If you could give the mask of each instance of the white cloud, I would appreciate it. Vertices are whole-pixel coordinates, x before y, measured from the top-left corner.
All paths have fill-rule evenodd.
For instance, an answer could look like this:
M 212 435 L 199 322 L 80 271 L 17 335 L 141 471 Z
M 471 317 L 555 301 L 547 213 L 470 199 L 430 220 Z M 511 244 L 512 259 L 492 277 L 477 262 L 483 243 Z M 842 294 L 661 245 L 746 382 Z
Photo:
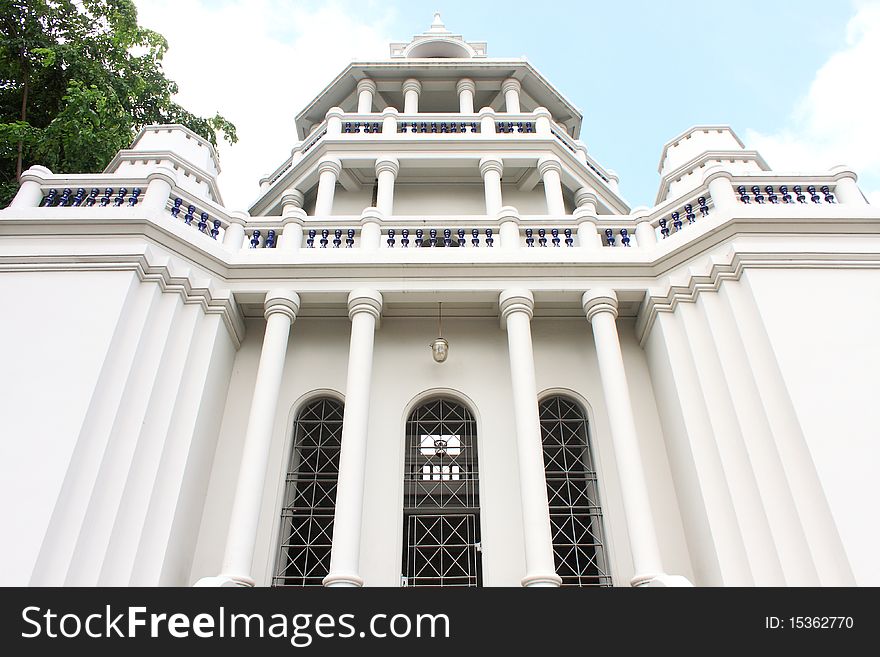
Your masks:
M 880 2 L 859 3 L 855 16 L 848 23 L 845 47 L 831 56 L 817 72 L 805 97 L 793 109 L 791 126 L 773 134 L 763 134 L 754 130 L 747 130 L 746 143 L 761 152 L 773 169 L 790 171 L 825 170 L 837 164 L 847 164 L 859 174 L 860 186 L 872 203 L 880 204 L 880 116 L 877 109 L 880 104 L 880 87 L 877 82 L 877 67 L 880 62 Z
M 180 85 L 177 101 L 192 112 L 211 117 L 217 110 L 237 126 L 239 141 L 235 146 L 220 145 L 221 171 L 219 184 L 225 205 L 231 209 L 246 209 L 258 194 L 259 178 L 271 172 L 288 157 L 295 141 L 294 116 L 353 59 L 387 58 L 388 43 L 393 40 L 384 33 L 393 16 L 381 7 L 365 3 L 360 6 L 368 11 L 349 10 L 336 2 L 312 10 L 300 2 L 277 0 L 235 0 L 221 3 L 192 0 L 136 0 L 140 24 L 166 36 L 170 47 L 163 62 L 166 75 Z

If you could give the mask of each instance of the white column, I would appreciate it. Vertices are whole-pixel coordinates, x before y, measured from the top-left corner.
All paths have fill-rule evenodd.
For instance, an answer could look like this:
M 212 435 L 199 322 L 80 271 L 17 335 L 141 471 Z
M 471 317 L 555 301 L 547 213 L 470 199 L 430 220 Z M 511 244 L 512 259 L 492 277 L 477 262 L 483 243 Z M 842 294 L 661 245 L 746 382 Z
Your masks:
M 500 247 L 507 250 L 514 250 L 520 248 L 520 217 L 516 208 L 509 206 L 503 206 L 496 217 L 500 225 Z
M 552 137 L 552 116 L 549 110 L 543 107 L 539 107 L 534 110 L 536 135 L 549 138 Z
M 652 248 L 657 242 L 655 230 L 648 218 L 651 209 L 645 206 L 639 206 L 632 209 L 630 215 L 636 225 L 635 230 L 636 244 L 641 248 Z
M 480 131 L 482 135 L 492 135 L 496 134 L 495 113 L 491 107 L 482 107 L 479 113 L 480 123 Z
M 503 163 L 500 159 L 492 157 L 486 157 L 480 160 L 479 169 L 484 181 L 484 187 L 486 206 L 486 214 L 490 217 L 494 217 L 500 210 L 502 205 L 501 177 L 503 169 Z
M 327 216 L 332 214 L 332 210 L 336 183 L 342 170 L 342 164 L 338 159 L 331 157 L 320 160 L 317 168 L 319 179 L 314 216 L 319 217 Z
M 466 78 L 462 78 L 456 85 L 456 90 L 459 96 L 460 110 L 461 114 L 474 114 L 474 96 L 476 89 L 475 83 L 472 79 Z
M 655 229 L 648 220 L 638 221 L 635 232 L 637 244 L 641 248 L 650 248 L 657 244 L 657 239 Z
M 716 210 L 723 212 L 731 212 L 735 209 L 737 202 L 733 189 L 732 182 L 732 174 L 719 166 L 713 166 L 706 171 L 703 177 L 703 181 L 708 187 L 709 195 Z
M 302 208 L 304 197 L 303 192 L 291 186 L 282 196 L 282 232 L 278 242 L 278 248 L 288 251 L 293 251 L 301 248 L 303 235 L 303 227 L 306 215 Z
M 566 215 L 563 198 L 561 179 L 562 166 L 560 161 L 554 157 L 541 157 L 537 164 L 537 168 L 542 177 L 547 207 L 547 214 L 554 217 L 560 218 Z
M 618 303 L 614 290 L 598 288 L 588 291 L 583 296 L 582 301 L 587 320 L 591 323 L 614 450 L 635 571 L 631 584 L 637 586 L 647 584 L 663 575 L 660 554 L 641 457 L 616 323 Z
M 20 180 L 20 187 L 8 208 L 15 208 L 38 207 L 43 200 L 42 187 L 46 177 L 53 174 L 48 168 L 38 165 L 34 165 L 22 173 Z
M 521 89 L 521 84 L 518 79 L 508 78 L 501 84 L 501 91 L 505 98 L 505 109 L 507 113 L 521 113 L 519 96 Z
M 325 116 L 327 129 L 327 137 L 333 137 L 340 136 L 342 133 L 342 120 L 345 113 L 340 107 L 332 107 L 327 112 Z M 314 131 L 319 126 L 315 126 L 312 131 Z
M 142 203 L 144 211 L 152 215 L 159 215 L 163 213 L 166 207 L 174 186 L 177 182 L 176 176 L 172 168 L 165 167 L 160 167 L 150 172 L 147 176 L 148 184 Z
M 576 208 L 573 216 L 577 224 L 578 245 L 583 248 L 602 248 L 602 242 L 597 226 L 598 220 L 597 208 L 598 198 L 594 190 L 589 187 L 581 187 L 575 193 L 574 197 Z
M 526 573 L 521 585 L 528 587 L 559 586 L 562 580 L 555 572 L 552 537 L 539 418 L 530 322 L 533 312 L 534 298 L 528 289 L 509 289 L 501 293 L 499 300 L 501 322 L 507 331 L 520 481 L 526 567 Z
M 375 82 L 368 77 L 359 81 L 356 88 L 358 97 L 357 114 L 366 114 L 372 112 L 373 102 L 373 97 L 377 90 L 377 86 Z
M 361 228 L 359 245 L 361 249 L 368 250 L 375 250 L 381 248 L 381 224 L 384 218 L 381 212 L 377 208 L 369 207 L 363 210 L 360 221 Z
M 358 573 L 365 471 L 374 335 L 382 308 L 382 295 L 375 290 L 358 289 L 351 292 L 348 298 L 349 316 L 352 322 L 345 400 L 330 566 L 329 573 L 323 580 L 324 586 L 358 587 L 364 584 Z
M 403 114 L 414 114 L 418 113 L 419 97 L 422 87 L 421 83 L 415 79 L 408 79 L 402 84 L 402 89 L 404 96 L 404 105 Z
M 857 185 L 857 174 L 844 166 L 839 165 L 832 168 L 831 171 L 835 177 L 835 184 L 833 192 L 836 198 L 839 203 L 847 204 L 866 205 L 867 201 Z
M 242 211 L 233 211 L 229 213 L 229 223 L 224 231 L 223 246 L 232 251 L 237 251 L 241 249 L 244 243 L 246 237 L 245 232 L 245 226 L 249 218 L 248 214 Z
M 393 136 L 398 134 L 398 120 L 399 114 L 396 109 L 387 106 L 382 113 L 382 132 L 383 136 L 389 135 Z
M 400 167 L 399 162 L 396 158 L 390 155 L 381 155 L 376 158 L 375 167 L 376 175 L 378 180 L 377 187 L 377 195 L 376 208 L 386 217 L 392 217 L 393 211 L 394 183 Z
M 251 572 L 255 541 L 262 502 L 262 497 L 273 434 L 279 393 L 286 355 L 291 324 L 295 320 L 300 304 L 299 296 L 291 290 L 272 290 L 266 294 L 265 307 L 266 327 L 246 432 L 221 572 L 219 585 L 230 582 L 242 586 L 254 586 Z
M 608 186 L 615 194 L 619 194 L 619 178 L 615 171 L 611 169 L 606 169 L 605 172 L 608 178 Z

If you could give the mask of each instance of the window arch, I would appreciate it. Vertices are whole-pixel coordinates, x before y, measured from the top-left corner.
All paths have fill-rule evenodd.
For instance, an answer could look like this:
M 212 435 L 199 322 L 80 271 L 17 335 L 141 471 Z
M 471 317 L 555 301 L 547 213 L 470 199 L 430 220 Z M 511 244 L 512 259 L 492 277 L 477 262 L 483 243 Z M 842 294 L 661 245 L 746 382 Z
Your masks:
M 557 395 L 546 398 L 539 403 L 540 422 L 556 571 L 563 581 L 562 586 L 611 586 L 611 578 L 608 572 L 596 470 L 590 447 L 587 418 L 581 406 L 569 398 Z
M 293 442 L 286 480 L 283 506 L 281 512 L 280 548 L 276 573 L 273 579 L 273 586 L 321 586 L 323 578 L 329 573 L 343 418 L 343 403 L 337 399 L 322 397 L 307 404 L 298 414 L 293 431 Z
M 467 407 L 452 399 L 443 397 L 429 400 L 412 410 L 406 425 L 406 452 L 404 478 L 404 499 L 403 584 L 410 586 L 482 586 L 479 508 L 479 482 L 475 420 Z

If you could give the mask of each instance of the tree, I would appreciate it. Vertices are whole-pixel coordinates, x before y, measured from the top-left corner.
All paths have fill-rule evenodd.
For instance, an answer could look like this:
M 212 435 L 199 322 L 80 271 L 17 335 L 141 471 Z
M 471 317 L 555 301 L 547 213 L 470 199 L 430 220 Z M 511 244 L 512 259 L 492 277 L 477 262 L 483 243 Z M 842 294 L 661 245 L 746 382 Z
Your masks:
M 42 164 L 57 173 L 101 172 L 119 149 L 128 147 L 139 129 L 153 123 L 181 123 L 215 145 L 220 134 L 231 144 L 237 141 L 235 126 L 218 113 L 209 118 L 196 116 L 171 100 L 179 87 L 165 76 L 161 63 L 168 46 L 162 35 L 137 25 L 137 12 L 132 0 L 0 0 L 0 207 L 5 207 L 15 194 L 22 171 L 32 164 Z

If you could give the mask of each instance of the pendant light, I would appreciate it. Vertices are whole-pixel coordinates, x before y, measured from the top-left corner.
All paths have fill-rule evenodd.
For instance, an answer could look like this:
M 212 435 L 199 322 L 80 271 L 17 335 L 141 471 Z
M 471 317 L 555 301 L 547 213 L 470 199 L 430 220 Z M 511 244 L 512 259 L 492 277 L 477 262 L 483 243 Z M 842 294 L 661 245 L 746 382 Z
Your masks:
M 432 352 L 433 359 L 438 363 L 443 363 L 447 359 L 449 347 L 448 342 L 446 339 L 442 337 L 442 302 L 439 302 L 438 307 L 438 336 L 430 345 Z

